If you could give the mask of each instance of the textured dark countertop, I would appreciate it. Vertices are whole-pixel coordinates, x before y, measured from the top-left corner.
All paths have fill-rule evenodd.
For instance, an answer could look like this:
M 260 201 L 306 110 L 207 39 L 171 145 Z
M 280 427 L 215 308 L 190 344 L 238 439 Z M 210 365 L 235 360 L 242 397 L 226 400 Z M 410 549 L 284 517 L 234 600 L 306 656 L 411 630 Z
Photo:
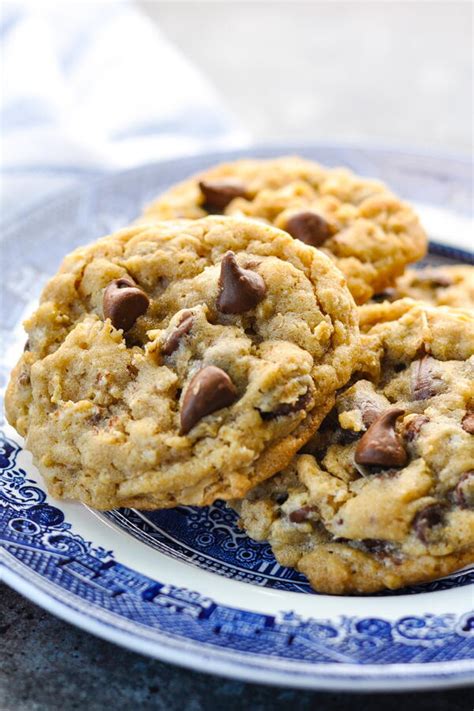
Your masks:
M 198 711 L 212 709 L 230 711 L 276 709 L 334 711 L 353 709 L 364 711 L 411 711 L 471 711 L 474 707 L 474 693 L 472 689 L 382 695 L 310 692 L 242 683 L 179 668 L 130 652 L 73 627 L 44 611 L 0 583 L 0 711 L 99 711 L 110 706 L 116 711 L 123 709 L 153 709 L 171 711 Z

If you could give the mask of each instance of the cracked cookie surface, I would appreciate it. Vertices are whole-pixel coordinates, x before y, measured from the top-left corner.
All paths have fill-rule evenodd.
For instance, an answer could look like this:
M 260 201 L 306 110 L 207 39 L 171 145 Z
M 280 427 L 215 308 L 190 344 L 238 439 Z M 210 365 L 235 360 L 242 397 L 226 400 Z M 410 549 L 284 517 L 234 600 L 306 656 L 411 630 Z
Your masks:
M 474 561 L 474 317 L 466 311 L 431 308 L 407 299 L 397 303 L 361 307 L 362 353 L 357 379 L 338 394 L 335 407 L 305 449 L 309 453 L 297 455 L 286 470 L 256 487 L 243 501 L 232 503 L 241 516 L 241 525 L 252 538 L 269 542 L 279 563 L 302 571 L 317 591 L 337 594 L 372 593 L 386 588 L 393 589 L 443 576 Z
M 243 496 L 251 486 L 283 467 L 314 431 L 334 400 L 334 391 L 350 378 L 358 339 L 356 307 L 342 276 L 329 259 L 279 230 L 255 221 L 211 216 L 197 221 L 183 220 L 128 228 L 72 253 L 45 288 L 37 311 L 25 322 L 28 338 L 26 349 L 11 376 L 6 398 L 7 418 L 24 437 L 54 496 L 75 498 L 101 510 L 124 505 L 147 509 L 185 504 L 206 505 L 218 498 Z
M 345 275 L 350 289 L 357 303 L 362 303 L 392 284 L 408 264 L 421 258 L 426 252 L 426 236 L 413 210 L 388 190 L 382 183 L 364 178 L 342 168 L 329 169 L 299 157 L 284 157 L 270 160 L 242 160 L 214 167 L 173 187 L 148 206 L 145 212 L 145 219 L 199 218 L 209 213 L 221 213 L 259 218 L 289 232 L 294 238 L 321 249 L 329 255 Z

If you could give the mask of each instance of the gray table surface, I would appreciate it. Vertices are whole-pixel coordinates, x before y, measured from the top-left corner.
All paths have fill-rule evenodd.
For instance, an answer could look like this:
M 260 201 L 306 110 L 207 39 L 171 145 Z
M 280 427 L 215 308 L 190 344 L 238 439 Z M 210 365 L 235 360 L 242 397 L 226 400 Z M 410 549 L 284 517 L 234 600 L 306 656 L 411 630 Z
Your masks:
M 317 709 L 321 711 L 342 711 L 349 708 L 365 711 L 399 711 L 401 706 L 407 711 L 472 711 L 474 704 L 474 691 L 468 689 L 383 695 L 378 693 L 369 695 L 309 692 L 236 682 L 186 670 L 143 657 L 96 638 L 55 618 L 4 586 L 0 586 L 0 711 L 100 711 L 109 707 L 117 711 L 134 708 L 174 711 L 198 711 L 212 709 L 229 711 L 279 709 L 294 711 Z
M 472 3 L 451 1 L 447 2 L 236 2 L 214 3 L 138 2 L 141 7 L 187 55 L 206 73 L 242 124 L 256 140 L 371 140 L 377 143 L 408 144 L 429 149 L 462 152 L 472 151 Z M 0 711 L 100 710 L 108 707 L 199 711 L 203 709 L 318 709 L 330 711 L 349 709 L 396 711 L 402 706 L 408 711 L 471 711 L 474 707 L 474 693 L 471 689 L 382 695 L 305 692 L 230 681 L 151 660 L 98 639 L 53 617 L 0 583 Z

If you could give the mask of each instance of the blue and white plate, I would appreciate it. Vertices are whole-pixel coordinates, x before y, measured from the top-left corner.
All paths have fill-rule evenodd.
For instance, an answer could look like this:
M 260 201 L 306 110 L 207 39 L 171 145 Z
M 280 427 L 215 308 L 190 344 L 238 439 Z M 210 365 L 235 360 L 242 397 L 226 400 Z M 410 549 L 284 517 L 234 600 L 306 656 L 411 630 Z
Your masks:
M 186 507 L 146 514 L 129 508 L 99 514 L 79 504 L 51 499 L 20 438 L 3 422 L 0 437 L 0 576 L 8 584 L 51 612 L 95 634 L 151 656 L 196 669 L 237 678 L 300 687 L 361 690 L 419 688 L 465 684 L 474 680 L 474 631 L 473 568 L 432 583 L 376 596 L 340 597 L 315 594 L 301 575 L 276 563 L 268 546 L 251 541 L 237 528 L 235 515 L 220 503 L 203 510 Z M 152 197 L 176 181 L 211 164 L 249 154 L 264 156 L 298 152 L 329 165 L 345 165 L 360 173 L 380 178 L 417 205 L 433 241 L 432 261 L 468 260 L 471 229 L 470 165 L 459 160 L 383 150 L 310 146 L 282 146 L 260 150 L 207 156 L 152 165 L 109 176 L 34 211 L 4 230 L 2 288 L 4 356 L 0 364 L 2 385 L 25 340 L 19 322 L 31 310 L 45 280 L 54 273 L 62 257 L 72 249 L 128 223 Z

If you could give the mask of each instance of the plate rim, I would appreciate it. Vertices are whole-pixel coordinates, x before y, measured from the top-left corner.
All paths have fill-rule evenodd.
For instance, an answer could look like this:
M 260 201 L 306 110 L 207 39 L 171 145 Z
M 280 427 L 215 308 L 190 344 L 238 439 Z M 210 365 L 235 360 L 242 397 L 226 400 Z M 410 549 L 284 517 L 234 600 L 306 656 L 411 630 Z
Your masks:
M 252 661 L 245 665 L 227 660 L 213 658 L 212 652 L 203 654 L 189 646 L 196 647 L 199 643 L 193 640 L 177 640 L 177 649 L 166 645 L 166 640 L 146 642 L 133 632 L 120 629 L 76 609 L 71 604 L 23 577 L 21 573 L 8 566 L 8 560 L 0 561 L 0 580 L 44 609 L 64 620 L 88 632 L 133 651 L 196 671 L 247 681 L 271 685 L 311 689 L 353 691 L 404 691 L 421 689 L 457 687 L 471 684 L 474 678 L 474 660 L 434 662 L 424 663 L 425 674 L 421 671 L 412 677 L 404 678 L 390 673 L 390 665 L 360 665 L 368 677 L 358 678 L 342 671 L 325 679 L 323 675 L 301 675 L 295 670 L 290 669 L 286 675 L 280 670 L 254 666 Z M 83 193 L 96 190 L 116 176 L 130 177 L 147 169 L 152 170 L 162 168 L 165 172 L 168 165 L 195 163 L 201 158 L 207 161 L 231 160 L 255 154 L 275 155 L 301 151 L 316 151 L 320 149 L 365 151 L 371 154 L 389 153 L 395 155 L 403 154 L 412 158 L 430 158 L 464 168 L 471 166 L 470 160 L 459 155 L 435 153 L 418 149 L 358 143 L 334 143 L 329 141 L 305 143 L 260 143 L 225 151 L 201 152 L 191 155 L 147 163 L 123 170 L 112 171 L 95 177 L 86 185 L 80 184 L 57 193 L 52 199 L 34 205 L 23 213 L 14 215 L 3 224 L 3 237 L 46 210 L 50 210 Z M 370 667 L 383 667 L 385 674 L 370 678 Z M 443 669 L 438 678 L 427 667 L 437 668 L 442 665 Z M 414 663 L 406 662 L 395 666 L 413 667 Z M 213 664 L 212 673 L 209 669 L 210 658 Z M 28 566 L 19 563 L 27 572 Z M 468 669 L 460 671 L 460 664 Z
M 123 631 L 96 618 L 90 617 L 26 580 L 18 573 L 10 569 L 2 562 L 0 566 L 0 579 L 12 588 L 45 610 L 65 621 L 89 633 L 137 653 L 198 672 L 264 685 L 319 690 L 339 690 L 344 692 L 411 691 L 433 688 L 451 688 L 471 685 L 474 677 L 474 660 L 463 660 L 462 665 L 468 669 L 459 672 L 460 661 L 435 662 L 423 664 L 428 667 L 426 675 L 418 674 L 412 678 L 401 676 L 400 672 L 361 679 L 348 674 L 332 675 L 326 679 L 322 676 L 297 675 L 293 669 L 287 676 L 280 670 L 261 668 L 250 665 L 240 666 L 231 661 L 213 658 L 213 654 L 200 654 L 195 650 L 186 648 L 187 644 L 180 641 L 176 650 L 166 645 L 166 640 L 161 640 L 159 645 L 155 642 L 148 643 L 132 633 Z M 409 664 L 383 665 L 384 672 L 389 672 L 391 667 L 400 666 L 411 668 Z M 360 665 L 370 675 L 371 668 L 382 665 Z M 208 663 L 211 659 L 214 667 L 210 672 Z M 439 665 L 445 666 L 440 674 Z

